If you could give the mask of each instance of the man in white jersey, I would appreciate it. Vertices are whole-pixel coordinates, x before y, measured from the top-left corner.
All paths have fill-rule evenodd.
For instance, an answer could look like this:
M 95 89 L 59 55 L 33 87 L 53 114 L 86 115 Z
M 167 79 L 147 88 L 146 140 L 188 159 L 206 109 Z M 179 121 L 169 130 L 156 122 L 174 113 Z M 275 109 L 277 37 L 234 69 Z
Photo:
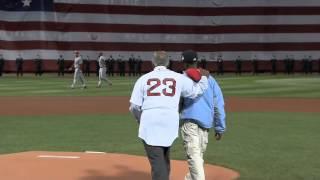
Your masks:
M 107 60 L 105 56 L 103 56 L 103 53 L 100 53 L 98 61 L 99 65 L 99 79 L 97 87 L 100 88 L 102 85 L 102 81 L 104 81 L 108 82 L 109 85 L 112 85 L 112 83 L 108 78 L 107 80 L 106 73 L 106 69 L 107 71 L 106 64 L 106 60 Z
M 131 96 L 129 109 L 139 123 L 139 138 L 141 138 L 152 169 L 151 172 L 153 180 L 169 180 L 170 168 L 170 148 L 174 140 L 178 137 L 179 121 L 179 115 L 178 111 L 180 96 L 184 97 L 195 98 L 204 93 L 208 86 L 207 76 L 202 76 L 199 83 L 195 83 L 188 77 L 170 70 L 166 68 L 169 62 L 166 52 L 162 51 L 158 51 L 154 53 L 153 63 L 155 67 L 154 70 L 140 77 L 136 82 Z M 206 72 L 202 74 L 209 74 Z
M 81 69 L 81 66 L 83 62 L 81 56 L 80 56 L 78 51 L 75 51 L 75 57 L 73 66 L 75 70 L 74 71 L 74 77 L 73 82 L 71 86 L 72 90 L 74 88 L 78 81 L 79 83 L 80 81 L 82 89 L 83 88 L 87 88 L 86 87 L 84 76 Z

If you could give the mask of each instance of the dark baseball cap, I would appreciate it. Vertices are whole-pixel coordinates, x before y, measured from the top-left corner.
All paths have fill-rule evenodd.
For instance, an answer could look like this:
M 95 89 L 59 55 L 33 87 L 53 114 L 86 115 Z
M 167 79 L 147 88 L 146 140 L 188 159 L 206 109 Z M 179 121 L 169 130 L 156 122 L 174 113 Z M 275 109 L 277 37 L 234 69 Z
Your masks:
M 195 51 L 191 50 L 185 50 L 187 51 L 183 51 L 182 54 L 182 61 L 185 63 L 193 63 L 197 61 L 198 59 L 197 53 Z

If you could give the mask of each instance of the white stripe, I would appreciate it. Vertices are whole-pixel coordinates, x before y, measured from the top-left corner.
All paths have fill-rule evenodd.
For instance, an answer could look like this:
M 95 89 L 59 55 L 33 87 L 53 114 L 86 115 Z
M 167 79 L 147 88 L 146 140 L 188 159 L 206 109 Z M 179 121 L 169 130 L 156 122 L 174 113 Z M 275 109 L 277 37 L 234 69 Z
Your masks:
M 77 156 L 62 156 L 48 155 L 39 155 L 36 157 L 41 158 L 49 158 L 64 159 L 78 159 L 81 157 Z
M 320 59 L 320 51 L 259 51 L 224 51 L 222 52 L 205 52 L 197 53 L 200 59 L 203 55 L 207 60 L 211 60 L 215 61 L 219 55 L 222 55 L 224 59 L 229 60 L 234 60 L 239 56 L 243 59 L 250 60 L 256 56 L 260 60 L 270 60 L 274 54 L 277 59 L 284 59 L 288 55 L 293 56 L 296 60 L 300 60 L 306 56 L 310 55 L 315 59 Z M 24 59 L 34 59 L 38 52 L 43 59 L 58 59 L 59 54 L 62 54 L 66 60 L 73 60 L 74 56 L 74 51 L 66 51 L 44 50 L 26 50 L 22 51 L 4 50 L 0 50 L 0 54 L 2 54 L 6 60 L 15 60 L 20 52 Z M 153 56 L 153 51 L 138 52 L 132 51 L 102 51 L 106 57 L 112 56 L 117 59 L 119 55 L 123 56 L 125 61 L 129 58 L 133 53 L 135 57 L 140 56 L 144 60 L 151 60 Z M 89 56 L 90 60 L 95 61 L 97 58 L 100 51 L 80 51 L 81 56 Z M 181 52 L 168 52 L 168 54 L 173 60 L 180 61 L 181 59 Z
M 39 21 L 54 22 L 88 23 L 120 24 L 155 25 L 192 25 L 196 26 L 209 25 L 265 25 L 306 24 L 319 24 L 320 20 L 320 15 L 314 15 L 310 16 L 302 15 L 285 15 L 251 16 L 166 16 L 150 15 L 146 16 L 140 15 L 129 15 L 101 14 L 79 13 L 64 13 L 42 12 L 14 12 L 0 11 L 0 21 L 19 22 Z
M 262 0 L 207 0 L 55 0 L 55 2 L 81 4 L 103 4 L 122 5 L 126 5 L 149 6 L 170 6 L 193 7 L 198 7 L 219 6 L 232 6 L 230 7 L 239 6 L 282 6 L 319 6 L 320 4 L 319 0 Z
M 269 33 L 261 34 L 193 34 L 162 34 L 130 33 L 101 33 L 79 32 L 71 32 L 63 33 L 65 32 L 42 31 L 6 31 L 0 30 L 0 40 L 11 41 L 29 41 L 33 40 L 48 41 L 71 42 L 73 41 L 78 42 L 114 42 L 137 43 L 190 43 L 201 44 L 205 43 L 209 44 L 228 43 L 265 43 L 288 42 L 319 42 L 320 38 L 320 33 L 290 33 L 286 34 L 282 33 L 267 34 Z
M 102 152 L 94 151 L 85 151 L 85 153 L 92 154 L 106 154 L 106 152 Z

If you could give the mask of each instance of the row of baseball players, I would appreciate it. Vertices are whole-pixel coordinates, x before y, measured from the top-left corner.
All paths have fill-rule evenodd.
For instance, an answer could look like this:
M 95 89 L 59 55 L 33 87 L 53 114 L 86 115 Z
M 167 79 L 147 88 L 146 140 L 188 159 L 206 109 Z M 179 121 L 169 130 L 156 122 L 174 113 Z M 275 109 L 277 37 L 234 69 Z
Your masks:
M 198 60 L 197 53 L 191 50 L 182 52 L 182 59 L 185 65 L 186 70 L 183 75 L 167 69 L 169 62 L 167 53 L 164 51 L 158 51 L 154 53 L 153 63 L 155 67 L 152 71 L 140 77 L 135 83 L 130 100 L 130 105 L 129 109 L 139 124 L 139 131 L 138 135 L 142 142 L 151 166 L 151 174 L 153 180 L 169 180 L 170 174 L 170 148 L 175 140 L 178 136 L 180 119 L 182 120 L 181 131 L 185 151 L 188 159 L 189 171 L 184 180 L 205 180 L 204 163 L 203 157 L 207 146 L 209 129 L 214 128 L 215 132 L 215 139 L 219 141 L 226 129 L 224 103 L 223 95 L 218 84 L 208 71 L 201 69 L 196 69 L 196 65 Z M 198 81 L 194 78 L 198 76 Z
M 75 51 L 75 57 L 73 66 L 74 70 L 74 75 L 73 82 L 71 85 L 71 89 L 75 88 L 76 84 L 80 83 L 82 88 L 87 88 L 85 79 L 81 69 L 82 69 L 81 66 L 83 62 L 83 61 L 78 51 Z M 99 80 L 97 86 L 99 89 L 102 85 L 103 80 L 104 81 L 108 83 L 110 85 L 112 85 L 112 82 L 107 78 L 106 73 L 107 69 L 106 64 L 106 57 L 102 55 L 104 54 L 100 52 L 98 60 L 99 66 Z

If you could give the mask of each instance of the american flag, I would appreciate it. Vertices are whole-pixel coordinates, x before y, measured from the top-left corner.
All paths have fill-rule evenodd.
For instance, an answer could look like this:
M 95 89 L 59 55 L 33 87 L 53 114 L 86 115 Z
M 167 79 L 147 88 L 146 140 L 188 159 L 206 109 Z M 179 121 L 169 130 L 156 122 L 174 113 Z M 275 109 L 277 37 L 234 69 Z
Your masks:
M 270 60 L 274 54 L 278 59 L 283 59 L 286 55 L 290 55 L 297 59 L 301 59 L 306 55 L 311 55 L 315 58 L 319 57 L 320 43 L 320 0 L 314 0 L 169 0 L 0 0 L 0 52 L 6 60 L 15 60 L 19 53 L 26 59 L 34 59 L 38 52 L 43 59 L 50 60 L 58 59 L 59 54 L 63 54 L 66 59 L 73 59 L 73 50 L 79 50 L 84 56 L 97 57 L 99 52 L 103 52 L 107 55 L 116 55 L 120 54 L 127 58 L 132 54 L 140 55 L 144 59 L 151 59 L 154 50 L 166 50 L 173 59 L 180 59 L 181 50 L 194 49 L 207 59 L 214 60 L 221 54 L 225 60 L 233 60 L 240 56 L 244 59 L 251 59 L 255 56 L 260 60 Z

